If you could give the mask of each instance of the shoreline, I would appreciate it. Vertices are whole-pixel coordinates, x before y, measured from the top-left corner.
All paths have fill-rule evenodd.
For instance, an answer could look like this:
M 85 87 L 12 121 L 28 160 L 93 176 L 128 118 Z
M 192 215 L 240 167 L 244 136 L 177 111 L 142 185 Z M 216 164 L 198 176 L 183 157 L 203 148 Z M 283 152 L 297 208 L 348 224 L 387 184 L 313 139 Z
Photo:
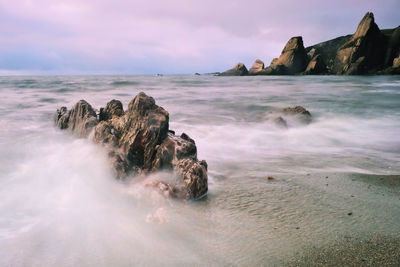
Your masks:
M 340 237 L 327 245 L 319 247 L 314 247 L 316 246 L 306 248 L 296 256 L 295 256 L 282 264 L 286 266 L 399 266 L 400 260 L 400 237 L 394 237 L 381 234 L 369 234 L 365 237 L 357 236 L 346 236 Z

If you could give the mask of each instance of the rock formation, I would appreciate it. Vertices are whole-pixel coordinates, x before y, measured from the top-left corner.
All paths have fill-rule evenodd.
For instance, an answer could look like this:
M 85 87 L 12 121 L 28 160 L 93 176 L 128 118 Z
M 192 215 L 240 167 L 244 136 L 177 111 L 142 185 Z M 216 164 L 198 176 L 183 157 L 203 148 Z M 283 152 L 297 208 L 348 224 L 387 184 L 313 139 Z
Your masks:
M 264 62 L 259 59 L 257 59 L 253 64 L 249 71 L 249 74 L 252 75 L 258 75 L 264 68 Z
M 194 141 L 184 133 L 180 136 L 176 136 L 169 128 L 169 115 L 167 111 L 156 105 L 154 99 L 141 92 L 128 104 L 128 109 L 124 112 L 122 104 L 119 100 L 111 100 L 105 108 L 101 108 L 98 121 L 95 110 L 84 100 L 79 101 L 69 112 L 65 106 L 57 110 L 54 123 L 61 129 L 67 129 L 81 137 L 87 137 L 93 131 L 93 141 L 104 146 L 107 150 L 109 158 L 118 179 L 123 179 L 129 175 L 145 174 L 161 170 L 172 171 L 177 178 L 176 183 L 172 184 L 160 181 L 150 183 L 162 191 L 166 191 L 171 196 L 189 199 L 196 199 L 206 194 L 208 189 L 207 162 L 197 160 L 197 149 Z
M 282 110 L 283 114 L 285 115 L 289 115 L 298 117 L 300 120 L 302 122 L 307 124 L 311 122 L 312 118 L 311 113 L 303 107 L 301 106 L 297 106 L 293 107 L 287 107 L 283 109 Z
M 386 39 L 375 23 L 373 13 L 368 12 L 361 21 L 356 31 L 350 39 L 346 43 L 341 46 L 337 52 L 334 64 L 333 71 L 337 74 L 365 74 L 372 70 L 380 68 L 384 61 L 386 45 Z
M 374 15 L 369 12 L 363 17 L 354 34 L 343 36 L 308 47 L 304 49 L 302 37 L 294 37 L 290 39 L 284 48 L 279 58 L 275 58 L 268 67 L 261 69 L 259 64 L 254 63 L 248 75 L 282 75 L 305 74 L 323 74 L 346 75 L 373 74 L 400 74 L 400 68 L 394 66 L 394 61 L 400 54 L 400 26 L 394 29 L 390 29 L 380 30 L 374 20 Z M 233 69 L 228 71 L 223 75 L 247 75 L 246 72 L 238 71 L 238 65 Z
M 288 41 L 283 50 L 280 56 L 277 60 L 272 60 L 270 67 L 272 68 L 276 67 L 280 65 L 284 66 L 286 69 L 286 74 L 294 74 L 299 73 L 304 71 L 307 66 L 308 62 L 308 58 L 303 43 L 302 36 L 293 37 Z
M 68 129 L 72 131 L 79 137 L 86 137 L 97 123 L 97 117 L 96 113 L 89 103 L 84 100 L 80 100 L 69 112 L 66 107 L 63 107 L 58 110 L 55 116 L 56 125 L 61 129 Z
M 327 72 L 327 69 L 325 63 L 324 63 L 321 55 L 319 54 L 315 56 L 314 56 L 310 62 L 309 63 L 305 71 L 304 70 L 304 74 L 308 75 L 319 74 L 323 74 Z
M 319 55 L 321 56 L 322 60 L 326 65 L 328 73 L 332 73 L 331 71 L 333 68 L 334 63 L 336 55 L 337 52 L 340 47 L 350 39 L 352 35 L 348 35 L 340 37 L 334 39 L 323 42 L 306 48 L 306 52 L 311 60 L 314 56 Z
M 238 63 L 231 69 L 226 71 L 219 74 L 219 76 L 240 76 L 247 75 L 248 73 L 248 71 L 246 67 L 243 63 Z

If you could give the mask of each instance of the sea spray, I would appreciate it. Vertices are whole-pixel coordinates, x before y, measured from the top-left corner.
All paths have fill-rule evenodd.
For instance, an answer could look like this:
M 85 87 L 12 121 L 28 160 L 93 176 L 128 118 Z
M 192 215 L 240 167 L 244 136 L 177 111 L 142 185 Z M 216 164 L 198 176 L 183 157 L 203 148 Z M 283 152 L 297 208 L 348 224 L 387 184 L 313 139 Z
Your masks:
M 106 76 L 44 77 L 0 77 L 0 266 L 143 265 L 164 265 L 183 266 L 199 264 L 206 265 L 278 265 L 304 247 L 329 245 L 339 236 L 352 240 L 353 236 L 374 232 L 389 236 L 399 236 L 400 222 L 399 185 L 400 160 L 398 156 L 400 124 L 400 80 L 397 76 L 345 77 L 235 77 L 227 78 L 208 76 Z M 170 129 L 186 133 L 197 142 L 198 158 L 207 159 L 210 180 L 208 197 L 199 201 L 179 202 L 165 198 L 145 187 L 147 181 L 133 178 L 126 183 L 115 182 L 104 150 L 87 140 L 78 139 L 53 127 L 53 112 L 62 105 L 71 107 L 80 99 L 85 99 L 94 106 L 102 107 L 111 99 L 120 99 L 125 107 L 140 90 L 151 94 L 170 114 Z M 312 122 L 307 125 L 288 120 L 288 128 L 276 127 L 271 117 L 283 107 L 302 105 L 312 113 Z M 137 82 L 139 85 L 114 86 L 113 81 Z M 170 174 L 161 173 L 165 179 Z

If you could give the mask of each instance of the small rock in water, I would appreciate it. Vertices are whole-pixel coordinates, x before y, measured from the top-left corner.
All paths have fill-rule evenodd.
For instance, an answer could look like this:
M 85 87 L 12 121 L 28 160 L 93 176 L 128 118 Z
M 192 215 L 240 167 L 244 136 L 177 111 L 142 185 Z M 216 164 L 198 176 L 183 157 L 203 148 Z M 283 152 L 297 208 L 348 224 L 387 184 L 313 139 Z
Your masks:
M 275 177 L 271 176 L 268 176 L 268 180 L 275 180 Z
M 284 119 L 280 116 L 278 118 L 277 116 L 274 120 L 274 123 L 278 126 L 282 128 L 287 128 L 288 125 L 287 124 L 286 120 Z
M 300 227 L 296 227 L 297 230 L 301 228 Z
M 350 216 L 354 213 L 350 212 L 346 215 Z

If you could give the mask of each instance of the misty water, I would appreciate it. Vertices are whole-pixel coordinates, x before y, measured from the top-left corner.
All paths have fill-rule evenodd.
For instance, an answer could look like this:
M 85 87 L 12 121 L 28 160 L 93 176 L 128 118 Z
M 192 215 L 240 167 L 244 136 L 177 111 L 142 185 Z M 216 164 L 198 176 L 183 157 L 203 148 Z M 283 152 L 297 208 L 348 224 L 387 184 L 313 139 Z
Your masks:
M 374 233 L 395 237 L 400 237 L 400 191 L 398 186 L 379 183 L 382 178 L 398 182 L 400 170 L 400 76 L 344 77 L 329 76 L 299 77 L 127 76 L 25 77 L 0 77 L 0 266 L 135 266 L 240 265 L 244 266 L 280 264 L 302 252 L 304 248 L 324 246 L 343 236 L 361 236 Z M 127 183 L 117 182 L 114 178 L 104 150 L 87 139 L 78 139 L 67 132 L 56 129 L 53 124 L 54 111 L 61 106 L 72 107 L 79 99 L 85 99 L 96 108 L 104 107 L 110 99 L 120 99 L 125 107 L 140 90 L 151 96 L 170 113 L 170 127 L 178 134 L 185 132 L 196 141 L 199 159 L 207 160 L 209 168 L 209 194 L 200 201 L 182 201 L 165 198 L 133 178 Z M 282 107 L 302 105 L 314 116 L 312 122 L 306 126 L 294 118 L 287 118 L 288 128 L 281 128 L 273 122 Z

